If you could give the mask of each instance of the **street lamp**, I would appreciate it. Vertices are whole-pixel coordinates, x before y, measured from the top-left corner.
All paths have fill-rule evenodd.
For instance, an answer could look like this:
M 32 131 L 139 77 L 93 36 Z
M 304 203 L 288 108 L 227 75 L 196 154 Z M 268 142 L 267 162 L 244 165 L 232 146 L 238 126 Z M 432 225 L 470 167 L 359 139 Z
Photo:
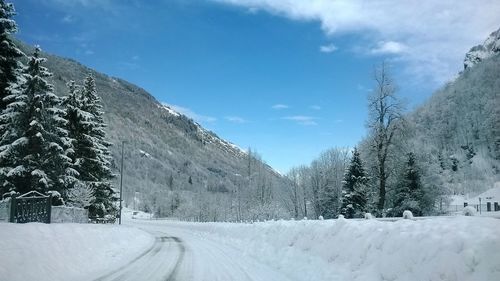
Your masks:
M 123 181 L 123 177 L 124 159 L 124 147 L 125 141 L 122 141 L 121 160 L 120 179 L 120 202 L 119 209 L 120 207 L 119 221 L 119 225 L 121 225 L 122 219 L 122 199 Z

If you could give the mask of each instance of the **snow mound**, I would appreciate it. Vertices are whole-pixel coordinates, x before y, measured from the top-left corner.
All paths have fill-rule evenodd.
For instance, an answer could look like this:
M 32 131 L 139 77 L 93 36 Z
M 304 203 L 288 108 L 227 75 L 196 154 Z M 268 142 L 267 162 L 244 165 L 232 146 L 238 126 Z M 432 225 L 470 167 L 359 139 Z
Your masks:
M 403 219 L 413 219 L 414 217 L 411 211 L 407 210 L 406 209 L 403 213 Z
M 375 217 L 370 213 L 365 213 L 364 218 L 367 219 L 374 219 Z
M 475 216 L 477 212 L 475 208 L 471 206 L 468 206 L 463 209 L 463 215 L 466 216 Z
M 22 224 L 0 223 L 0 280 L 18 281 L 29 280 L 45 281 L 54 280 L 93 280 L 120 266 L 132 260 L 152 245 L 155 240 L 149 234 L 137 229 L 123 226 L 111 225 L 79 224 L 46 224 L 34 223 Z
M 399 220 L 394 222 L 373 220 L 365 220 L 283 221 L 248 224 L 208 223 L 199 224 L 193 223 L 169 222 L 168 227 L 180 228 L 208 239 L 214 240 L 240 250 L 243 255 L 249 255 L 280 270 L 295 280 L 339 280 L 372 281 L 392 280 L 399 281 L 422 280 L 466 280 L 471 281 L 500 280 L 500 240 L 497 233 L 500 228 L 500 220 L 491 218 L 457 216 L 459 217 L 436 218 L 417 220 Z
M 127 208 L 123 208 L 122 211 L 122 215 L 124 219 L 137 219 L 150 220 L 154 217 L 153 216 L 151 213 L 147 213 L 142 211 L 139 211 Z

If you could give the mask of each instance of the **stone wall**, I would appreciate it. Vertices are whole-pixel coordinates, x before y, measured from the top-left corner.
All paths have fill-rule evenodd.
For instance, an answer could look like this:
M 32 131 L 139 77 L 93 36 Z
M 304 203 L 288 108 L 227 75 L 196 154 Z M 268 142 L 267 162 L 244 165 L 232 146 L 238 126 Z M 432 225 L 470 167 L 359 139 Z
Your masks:
M 80 208 L 69 207 L 63 206 L 52 206 L 51 215 L 51 223 L 88 223 L 88 210 Z
M 0 222 L 8 222 L 10 218 L 10 199 L 5 199 L 7 200 L 0 201 Z

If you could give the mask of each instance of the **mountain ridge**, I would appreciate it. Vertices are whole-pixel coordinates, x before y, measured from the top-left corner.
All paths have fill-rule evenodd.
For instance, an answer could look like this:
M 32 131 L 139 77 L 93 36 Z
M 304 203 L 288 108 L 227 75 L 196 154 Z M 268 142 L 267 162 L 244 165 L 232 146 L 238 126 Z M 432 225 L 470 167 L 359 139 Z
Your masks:
M 493 32 L 487 37 L 483 43 L 475 46 L 470 49 L 466 54 L 464 60 L 464 70 L 467 69 L 496 54 L 500 54 L 500 28 Z

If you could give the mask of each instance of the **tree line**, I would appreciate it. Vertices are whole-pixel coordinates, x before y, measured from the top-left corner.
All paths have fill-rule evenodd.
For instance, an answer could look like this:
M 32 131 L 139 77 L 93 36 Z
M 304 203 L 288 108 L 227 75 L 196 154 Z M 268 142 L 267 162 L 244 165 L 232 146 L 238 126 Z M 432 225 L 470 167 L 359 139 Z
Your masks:
M 375 69 L 373 79 L 376 85 L 368 99 L 369 116 L 367 122 L 368 135 L 358 146 L 352 149 L 346 148 L 334 148 L 325 152 L 309 166 L 293 167 L 287 175 L 291 183 L 289 191 L 291 204 L 290 208 L 295 217 L 310 216 L 328 218 L 335 218 L 339 215 L 349 218 L 360 218 L 369 213 L 379 216 L 401 216 L 404 210 L 411 210 L 415 216 L 434 213 L 436 200 L 440 197 L 436 190 L 432 190 L 423 179 L 424 171 L 420 168 L 416 153 L 407 141 L 407 135 L 411 130 L 407 120 L 404 115 L 404 107 L 396 93 L 397 87 L 391 76 L 387 65 L 383 63 Z
M 89 74 L 84 80 L 82 86 L 73 81 L 68 82 L 68 93 L 62 99 L 54 93 L 54 86 L 48 82 L 52 74 L 44 65 L 46 59 L 41 56 L 41 48 L 36 45 L 33 54 L 27 56 L 16 46 L 11 37 L 17 30 L 17 26 L 12 17 L 16 14 L 13 4 L 0 0 L 0 136 L 0 194 L 4 198 L 34 190 L 44 194 L 52 194 L 54 198 L 53 203 L 89 208 L 89 216 L 116 215 L 116 194 L 111 183 L 113 176 L 111 169 L 110 143 L 106 139 L 101 101 L 98 95 L 94 78 Z

